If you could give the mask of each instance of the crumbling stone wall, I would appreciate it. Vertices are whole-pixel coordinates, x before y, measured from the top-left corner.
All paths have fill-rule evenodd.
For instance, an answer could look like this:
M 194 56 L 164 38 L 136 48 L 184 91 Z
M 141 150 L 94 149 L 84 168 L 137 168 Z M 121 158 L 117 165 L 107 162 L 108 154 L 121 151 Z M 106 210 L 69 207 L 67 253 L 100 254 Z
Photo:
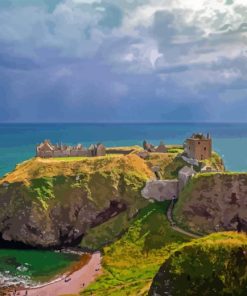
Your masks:
M 158 201 L 170 200 L 174 197 L 176 197 L 177 199 L 178 193 L 178 180 L 174 179 L 176 180 L 158 180 L 148 181 L 145 186 L 141 193 L 144 198 L 148 199 L 152 199 Z

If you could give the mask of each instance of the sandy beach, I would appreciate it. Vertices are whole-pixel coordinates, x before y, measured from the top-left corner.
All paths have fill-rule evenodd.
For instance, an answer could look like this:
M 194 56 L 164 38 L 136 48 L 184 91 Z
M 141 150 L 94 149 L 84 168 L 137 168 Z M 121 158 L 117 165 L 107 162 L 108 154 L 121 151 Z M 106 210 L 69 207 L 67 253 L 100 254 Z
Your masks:
M 77 294 L 88 286 L 92 282 L 94 281 L 96 277 L 100 274 L 101 270 L 101 256 L 100 251 L 92 254 L 90 259 L 88 263 L 78 270 L 77 270 L 69 275 L 63 277 L 54 281 L 43 285 L 38 287 L 17 290 L 16 294 L 13 292 L 6 295 L 13 296 L 15 295 L 22 296 L 26 295 L 31 296 L 57 296 L 69 294 Z

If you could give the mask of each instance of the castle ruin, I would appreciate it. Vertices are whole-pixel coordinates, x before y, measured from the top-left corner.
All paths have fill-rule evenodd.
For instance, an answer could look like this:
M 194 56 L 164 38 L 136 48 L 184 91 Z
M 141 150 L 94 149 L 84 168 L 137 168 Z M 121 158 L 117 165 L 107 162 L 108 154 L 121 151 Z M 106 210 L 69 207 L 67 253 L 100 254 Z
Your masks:
M 104 156 L 106 153 L 106 149 L 104 145 L 100 143 L 98 144 L 92 144 L 89 148 L 85 148 L 82 144 L 79 144 L 75 146 L 71 146 L 62 144 L 55 144 L 57 145 L 52 144 L 50 140 L 45 140 L 45 141 L 38 145 L 37 144 L 36 151 L 36 157 L 46 158 L 65 157 L 87 157 Z
M 212 140 L 209 134 L 206 135 L 206 136 L 200 133 L 201 134 L 194 134 L 184 142 L 184 150 L 188 157 L 192 159 L 198 160 L 198 161 L 210 158 L 212 155 Z

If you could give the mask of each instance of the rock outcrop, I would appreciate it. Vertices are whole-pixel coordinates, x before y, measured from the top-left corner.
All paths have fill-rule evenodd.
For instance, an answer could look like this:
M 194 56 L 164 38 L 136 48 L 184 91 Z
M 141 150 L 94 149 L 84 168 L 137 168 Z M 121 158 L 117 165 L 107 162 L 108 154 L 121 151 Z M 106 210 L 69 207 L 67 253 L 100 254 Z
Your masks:
M 210 173 L 208 174 L 200 174 L 193 178 L 185 188 L 181 194 L 178 202 L 175 207 L 174 214 L 175 219 L 180 225 L 196 232 L 207 233 L 223 230 L 239 230 L 247 231 L 247 174 L 241 173 Z
M 126 211 L 129 220 L 141 208 L 148 204 L 140 195 L 141 190 L 152 173 L 137 155 L 99 158 L 87 160 L 65 162 L 61 161 L 34 159 L 19 165 L 14 172 L 6 176 L 0 183 L 0 233 L 3 240 L 23 243 L 27 245 L 44 248 L 78 244 L 86 233 L 96 226 Z
M 152 181 L 148 181 L 145 186 L 141 193 L 144 198 L 149 199 L 155 200 L 158 201 L 171 200 L 175 197 L 176 199 L 178 195 L 178 180 L 154 180 Z

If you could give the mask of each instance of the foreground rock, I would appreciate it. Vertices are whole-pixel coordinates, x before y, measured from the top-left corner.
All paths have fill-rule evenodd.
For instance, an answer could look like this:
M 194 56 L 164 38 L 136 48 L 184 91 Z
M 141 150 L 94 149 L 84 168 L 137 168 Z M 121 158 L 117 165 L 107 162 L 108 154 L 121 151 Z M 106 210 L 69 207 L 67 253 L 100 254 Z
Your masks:
M 243 296 L 247 294 L 247 272 L 246 268 L 247 264 L 247 238 L 245 234 L 229 233 L 218 233 L 191 242 L 186 244 L 173 253 L 164 263 L 155 277 L 148 295 L 151 296 L 162 296 L 168 295 L 175 296 L 198 295 L 225 295 L 223 296 L 238 295 Z

